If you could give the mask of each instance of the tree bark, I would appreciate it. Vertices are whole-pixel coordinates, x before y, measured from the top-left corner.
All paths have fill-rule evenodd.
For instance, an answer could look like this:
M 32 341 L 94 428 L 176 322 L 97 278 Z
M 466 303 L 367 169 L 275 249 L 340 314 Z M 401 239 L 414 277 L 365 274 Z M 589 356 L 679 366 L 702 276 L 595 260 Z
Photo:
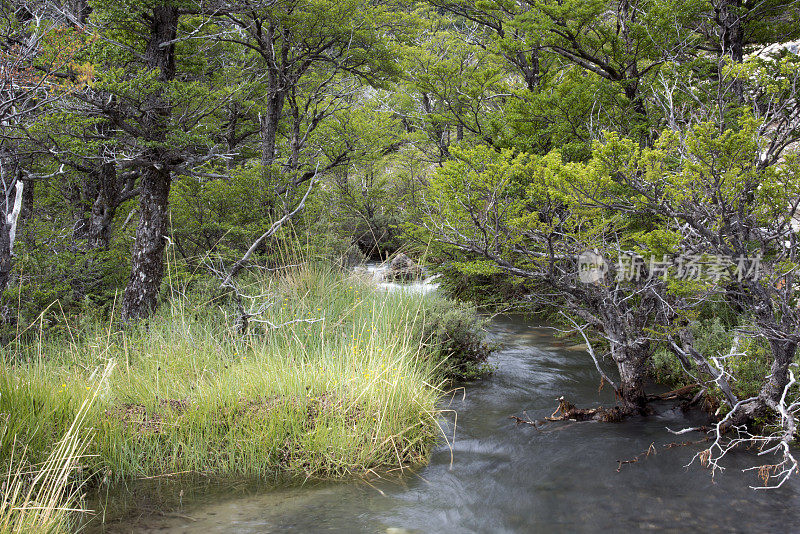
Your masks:
M 535 49 L 531 51 L 529 56 L 526 56 L 524 52 L 520 51 L 513 55 L 504 56 L 519 69 L 525 81 L 526 86 L 529 91 L 534 92 L 540 84 L 541 75 L 540 66 L 540 60 L 539 49 Z
M 267 101 L 266 112 L 261 121 L 262 153 L 262 165 L 266 167 L 272 164 L 276 157 L 276 145 L 278 126 L 282 116 L 285 96 L 283 92 L 271 89 Z
M 0 202 L 0 295 L 3 294 L 8 285 L 13 264 L 11 252 L 11 241 L 10 237 L 11 231 L 11 225 L 8 221 L 5 202 Z
M 628 413 L 646 413 L 647 397 L 644 387 L 644 379 L 646 375 L 646 362 L 649 356 L 649 342 L 642 345 L 632 346 L 619 345 L 612 350 L 613 357 L 617 365 L 620 377 L 619 393 L 622 411 Z
M 85 25 L 92 10 L 88 4 L 88 0 L 69 0 L 66 7 L 74 18 L 74 22 L 82 26 Z
M 110 161 L 102 165 L 98 172 L 100 189 L 92 206 L 87 234 L 88 246 L 93 249 L 107 249 L 110 238 L 110 227 L 119 205 L 119 185 L 117 181 L 117 174 L 116 165 Z
M 720 6 L 719 21 L 721 28 L 721 46 L 723 55 L 727 56 L 734 62 L 739 63 L 743 61 L 744 37 L 744 31 L 742 25 L 741 0 L 724 0 Z
M 732 425 L 743 425 L 752 423 L 759 419 L 776 413 L 778 404 L 789 381 L 789 367 L 794 361 L 798 346 L 796 320 L 792 316 L 794 311 L 789 307 L 785 307 L 779 317 L 776 313 L 771 289 L 759 284 L 753 284 L 748 292 L 752 299 L 750 309 L 756 309 L 756 324 L 767 338 L 771 350 L 772 360 L 770 367 L 770 373 L 763 382 L 757 398 L 741 406 L 732 418 Z M 789 288 L 795 287 L 792 279 L 786 279 Z
M 155 308 L 163 275 L 165 241 L 164 237 L 168 226 L 168 198 L 170 187 L 170 172 L 161 170 L 152 169 L 142 174 L 140 198 L 140 220 L 137 228 L 132 260 L 132 272 L 123 296 L 122 309 L 122 317 L 124 321 L 134 321 L 148 317 Z
M 789 365 L 793 362 L 797 349 L 797 343 L 790 340 L 770 340 L 770 345 L 772 353 L 773 359 L 770 369 L 770 376 L 764 384 L 759 395 L 765 402 L 777 402 L 781 397 L 786 386 L 789 381 L 788 373 Z
M 273 163 L 276 158 L 276 148 L 278 127 L 282 117 L 286 93 L 290 85 L 287 80 L 285 71 L 288 55 L 288 43 L 284 40 L 277 56 L 276 49 L 276 27 L 270 23 L 265 42 L 270 48 L 262 53 L 267 61 L 267 79 L 268 85 L 266 107 L 265 113 L 261 120 L 262 155 L 262 164 L 265 168 Z
M 639 87 L 638 79 L 628 79 L 624 89 L 624 93 L 627 99 L 631 102 L 634 114 L 636 127 L 640 129 L 639 136 L 639 141 L 641 146 L 646 147 L 651 146 L 653 143 L 649 133 L 647 109 Z
M 132 271 L 122 299 L 121 314 L 123 321 L 135 321 L 148 317 L 157 304 L 159 290 L 163 275 L 164 252 L 165 244 L 164 239 L 168 222 L 168 199 L 171 181 L 168 159 L 165 148 L 151 148 L 145 154 L 145 159 L 151 162 L 141 172 L 140 191 L 140 216 L 132 256 Z M 175 59 L 174 44 L 166 45 L 175 39 L 180 15 L 177 8 L 169 6 L 153 8 L 150 36 L 145 54 L 145 62 L 150 69 L 158 70 L 158 80 L 163 83 L 172 80 L 175 75 Z M 162 143 L 166 141 L 171 109 L 169 101 L 164 98 L 160 87 L 145 99 L 146 112 L 142 123 L 144 131 L 148 133 L 148 141 Z
M 742 63 L 744 56 L 744 30 L 742 24 L 742 0 L 723 0 L 720 6 L 718 16 L 718 22 L 720 26 L 720 43 L 722 56 L 727 58 L 734 63 Z M 744 86 L 742 80 L 734 79 L 731 83 L 731 88 L 736 104 L 741 104 L 744 100 Z M 725 62 L 720 61 L 720 69 Z M 720 70 L 720 80 L 724 78 Z
M 12 254 L 16 228 L 22 201 L 24 185 L 18 182 L 18 163 L 12 150 L 4 147 L 0 147 L 0 187 L 2 187 L 2 198 L 0 198 L 0 297 L 3 294 L 9 283 L 13 266 L 13 259 Z
M 33 233 L 28 223 L 33 220 L 35 195 L 35 186 L 36 182 L 32 180 L 25 180 L 23 193 L 21 210 L 17 224 L 17 240 L 22 236 L 30 247 L 35 246 Z

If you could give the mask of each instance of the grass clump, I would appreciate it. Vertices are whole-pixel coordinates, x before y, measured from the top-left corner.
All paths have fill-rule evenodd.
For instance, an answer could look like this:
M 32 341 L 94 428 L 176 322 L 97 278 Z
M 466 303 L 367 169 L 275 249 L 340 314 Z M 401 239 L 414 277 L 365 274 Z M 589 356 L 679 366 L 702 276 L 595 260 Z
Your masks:
M 236 308 L 213 292 L 196 290 L 171 300 L 147 323 L 126 329 L 96 322 L 54 339 L 43 338 L 7 347 L 0 375 L 0 411 L 10 414 L 8 431 L 0 438 L 0 453 L 6 466 L 12 460 L 15 442 L 26 442 L 31 463 L 45 462 L 90 396 L 96 397 L 82 420 L 89 454 L 81 459 L 82 472 L 108 479 L 188 472 L 214 475 L 336 477 L 382 467 L 399 467 L 423 461 L 438 432 L 436 405 L 449 360 L 422 324 L 437 313 L 438 297 L 384 292 L 358 277 L 318 265 L 307 265 L 279 275 L 252 280 L 248 292 L 262 296 L 263 313 L 254 318 L 245 336 L 232 328 Z M 88 384 L 112 361 L 115 367 L 96 394 Z
M 14 413 L 3 413 L 4 419 L 0 425 L 0 439 L 11 452 L 5 460 L 5 476 L 2 486 L 2 499 L 0 503 L 0 533 L 57 533 L 69 531 L 73 512 L 82 511 L 78 506 L 82 481 L 78 473 L 91 437 L 85 428 L 86 419 L 114 366 L 110 362 L 102 371 L 99 378 L 93 386 L 88 386 L 89 391 L 62 436 L 52 446 L 46 458 L 40 463 L 32 463 L 28 447 L 12 431 L 15 427 L 11 423 Z

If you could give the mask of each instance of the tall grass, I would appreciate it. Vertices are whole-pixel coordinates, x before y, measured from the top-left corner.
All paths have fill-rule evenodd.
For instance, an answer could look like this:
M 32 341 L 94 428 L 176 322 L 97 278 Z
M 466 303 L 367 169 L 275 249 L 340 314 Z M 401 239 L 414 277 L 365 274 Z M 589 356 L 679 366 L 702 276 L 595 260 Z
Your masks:
M 308 265 L 273 276 L 254 280 L 248 290 L 268 307 L 243 337 L 231 328 L 235 309 L 212 291 L 182 292 L 147 323 L 126 331 L 109 324 L 94 324 L 58 338 L 15 345 L 0 372 L 0 412 L 11 414 L 8 432 L 0 440 L 0 457 L 8 464 L 14 453 L 13 435 L 30 444 L 28 452 L 32 462 L 44 462 L 60 447 L 54 436 L 66 433 L 89 398 L 97 397 L 79 421 L 93 430 L 83 468 L 109 478 L 189 472 L 209 474 L 271 476 L 278 474 L 324 477 L 339 476 L 375 468 L 400 467 L 423 460 L 438 431 L 436 420 L 442 362 L 426 344 L 421 329 L 436 297 L 384 292 L 356 276 L 317 265 Z M 97 394 L 86 385 L 93 370 L 112 361 L 119 362 Z
M 90 388 L 90 394 L 84 399 L 75 416 L 62 438 L 55 443 L 45 461 L 41 465 L 32 464 L 27 456 L 27 447 L 23 446 L 20 451 L 16 447 L 19 443 L 17 437 L 9 434 L 9 418 L 16 414 L 8 414 L 0 432 L 3 440 L 10 439 L 12 445 L 11 454 L 6 463 L 6 473 L 0 505 L 0 533 L 26 533 L 30 532 L 53 533 L 67 531 L 71 512 L 84 511 L 76 507 L 82 483 L 73 476 L 78 468 L 90 441 L 90 435 L 84 431 L 84 423 L 102 387 L 113 369 L 113 362 L 109 362 L 102 371 L 96 385 Z

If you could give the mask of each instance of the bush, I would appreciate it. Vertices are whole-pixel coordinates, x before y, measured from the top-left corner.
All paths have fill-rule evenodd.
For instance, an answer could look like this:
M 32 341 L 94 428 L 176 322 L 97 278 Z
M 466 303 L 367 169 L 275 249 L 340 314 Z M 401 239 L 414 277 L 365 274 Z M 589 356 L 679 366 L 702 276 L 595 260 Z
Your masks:
M 485 339 L 485 328 L 487 320 L 479 317 L 475 309 L 465 304 L 455 304 L 449 300 L 434 297 L 428 306 L 427 313 L 422 325 L 423 338 L 430 343 L 439 357 L 447 359 L 442 368 L 447 379 L 468 379 L 477 377 L 484 372 L 484 365 L 493 348 Z
M 86 314 L 95 317 L 108 317 L 129 275 L 130 268 L 128 243 L 116 242 L 107 250 L 85 250 L 79 247 L 56 249 L 45 248 L 30 249 L 21 242 L 14 266 L 12 282 L 3 294 L 0 304 L 10 310 L 4 321 L 0 321 L 0 342 L 7 342 L 39 320 L 45 310 L 56 310 L 57 314 L 46 314 L 40 325 L 46 329 L 59 328 L 65 321 L 77 325 Z
M 738 352 L 742 354 L 725 359 L 726 369 L 731 372 L 732 378 L 730 384 L 733 391 L 739 398 L 746 398 L 757 395 L 764 376 L 769 373 L 770 359 L 769 349 L 764 339 L 748 337 L 740 337 Z M 720 316 L 695 322 L 691 328 L 695 341 L 695 347 L 699 353 L 708 357 L 726 355 L 730 353 L 736 327 L 747 325 L 748 321 L 742 317 L 739 325 L 728 325 Z M 685 372 L 676 356 L 666 346 L 660 346 L 653 355 L 652 366 L 653 377 L 658 382 L 676 387 L 689 384 L 693 381 Z M 715 388 L 710 393 L 721 401 L 721 393 Z
M 488 306 L 498 306 L 521 300 L 529 292 L 525 281 L 518 277 L 509 276 L 505 273 L 482 273 L 463 268 L 464 264 L 450 263 L 445 263 L 435 268 L 437 273 L 441 274 L 440 283 L 441 287 L 447 295 L 455 298 Z

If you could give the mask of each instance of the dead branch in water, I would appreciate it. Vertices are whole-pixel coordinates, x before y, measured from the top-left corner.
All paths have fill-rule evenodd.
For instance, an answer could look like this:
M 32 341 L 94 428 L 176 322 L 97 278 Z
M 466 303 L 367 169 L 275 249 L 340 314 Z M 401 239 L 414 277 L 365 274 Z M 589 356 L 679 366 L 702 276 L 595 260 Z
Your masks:
M 625 414 L 619 407 L 615 407 L 608 409 L 601 407 L 590 409 L 582 409 L 576 407 L 562 396 L 558 400 L 559 404 L 555 411 L 549 416 L 541 420 L 535 420 L 525 419 L 515 416 L 508 417 L 513 420 L 518 424 L 526 424 L 538 428 L 548 422 L 569 421 L 588 421 L 617 422 L 621 421 Z
M 754 397 L 738 401 L 729 412 L 710 429 L 702 428 L 686 428 L 678 431 L 666 430 L 677 435 L 699 430 L 709 432 L 707 440 L 712 442 L 709 447 L 695 454 L 687 467 L 697 461 L 702 466 L 711 470 L 712 479 L 717 472 L 725 469 L 721 462 L 729 453 L 740 446 L 758 449 L 758 457 L 769 455 L 777 456 L 775 463 L 768 463 L 744 469 L 744 472 L 755 471 L 763 486 L 749 486 L 753 489 L 766 490 L 779 488 L 794 474 L 800 472 L 800 466 L 792 446 L 797 430 L 797 422 L 800 417 L 800 401 L 787 399 L 790 389 L 798 382 L 791 368 L 789 369 L 787 382 L 780 398 L 776 401 L 768 399 L 767 403 L 774 412 L 780 415 L 777 428 L 770 432 L 755 434 L 744 424 L 739 425 L 734 423 L 736 416 L 760 398 Z
M 551 422 L 560 421 L 583 421 L 592 420 L 606 422 L 617 422 L 621 421 L 624 415 L 623 410 L 618 407 L 614 407 L 606 409 L 601 406 L 596 408 L 588 409 L 584 409 L 578 408 L 563 397 L 563 396 L 558 399 L 559 404 L 556 410 L 548 417 L 544 419 Z
M 619 473 L 623 465 L 636 463 L 652 455 L 657 455 L 657 449 L 653 441 L 648 449 L 629 460 L 617 460 L 618 466 L 616 471 Z M 662 445 L 660 448 L 665 450 L 697 444 L 709 441 L 711 437 L 707 437 L 696 441 L 674 442 Z
M 526 424 L 538 429 L 539 424 L 541 424 L 540 421 L 533 420 L 527 419 L 523 419 L 519 417 L 515 416 L 510 416 L 509 419 L 511 419 L 515 421 L 517 425 L 522 424 Z

